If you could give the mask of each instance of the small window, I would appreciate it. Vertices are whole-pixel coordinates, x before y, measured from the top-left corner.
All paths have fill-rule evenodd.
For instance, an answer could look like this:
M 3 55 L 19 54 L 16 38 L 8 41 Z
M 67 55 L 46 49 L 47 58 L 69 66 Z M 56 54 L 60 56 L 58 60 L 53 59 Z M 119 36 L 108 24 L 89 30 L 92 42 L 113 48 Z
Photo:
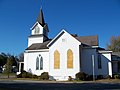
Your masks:
M 33 33 L 38 34 L 39 34 L 39 27 L 37 25 L 35 28 L 35 32 Z
M 65 39 L 63 37 L 62 42 L 65 42 Z
M 62 38 L 62 40 L 60 40 L 64 43 L 67 43 L 67 39 L 66 38 Z
M 101 69 L 102 67 L 101 56 L 102 55 L 98 54 L 98 69 Z

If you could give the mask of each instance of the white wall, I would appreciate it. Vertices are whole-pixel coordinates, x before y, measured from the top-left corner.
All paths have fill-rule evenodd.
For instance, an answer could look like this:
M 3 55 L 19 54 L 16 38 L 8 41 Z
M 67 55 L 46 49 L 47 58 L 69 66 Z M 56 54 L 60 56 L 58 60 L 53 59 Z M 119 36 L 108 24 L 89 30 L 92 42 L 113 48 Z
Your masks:
M 24 69 L 25 71 L 29 71 L 30 68 L 32 72 L 32 73 L 37 75 L 41 75 L 42 72 L 49 72 L 49 52 L 36 52 L 26 53 L 25 51 L 24 56 Z M 39 53 L 43 58 L 43 70 L 36 70 L 36 59 L 38 55 L 39 57 Z
M 75 78 L 75 74 L 79 72 L 80 70 L 80 63 L 79 52 L 79 48 L 80 42 L 78 41 L 73 37 L 67 33 L 65 33 L 58 39 L 57 40 L 49 49 L 50 53 L 50 74 L 52 77 L 53 75 L 55 79 L 62 80 L 68 79 L 68 76 L 73 76 L 71 77 Z M 70 49 L 73 51 L 73 68 L 71 69 L 67 69 L 67 50 Z M 54 51 L 57 50 L 58 50 L 60 54 L 60 69 L 54 69 Z M 61 41 L 64 39 L 64 42 Z
M 38 37 L 29 37 L 28 40 L 28 47 L 31 45 L 35 43 L 43 43 L 43 39 L 44 41 L 43 37 L 39 36 L 40 37 L 36 36 Z

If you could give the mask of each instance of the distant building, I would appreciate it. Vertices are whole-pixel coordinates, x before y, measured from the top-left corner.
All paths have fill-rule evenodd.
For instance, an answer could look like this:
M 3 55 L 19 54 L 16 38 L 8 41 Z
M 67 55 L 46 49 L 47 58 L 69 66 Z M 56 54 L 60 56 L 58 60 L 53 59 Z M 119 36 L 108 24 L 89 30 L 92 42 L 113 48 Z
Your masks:
M 48 72 L 51 77 L 52 78 L 58 80 L 68 80 L 68 76 L 70 76 L 73 78 L 75 78 L 75 74 L 79 72 L 84 72 L 90 75 L 94 74 L 93 73 L 93 64 L 94 63 L 95 76 L 96 75 L 101 75 L 105 76 L 110 75 L 112 76 L 112 70 L 111 55 L 112 51 L 108 51 L 104 49 L 99 47 L 98 38 L 98 36 L 79 36 L 72 34 L 68 33 L 66 30 L 62 30 L 57 36 L 52 39 L 49 39 L 48 35 L 49 31 L 47 24 L 44 20 L 42 9 L 41 9 L 35 24 L 33 25 L 32 29 L 31 34 L 28 38 L 28 48 L 25 50 L 24 55 L 24 64 L 24 70 L 28 72 L 30 72 L 37 75 L 41 75 L 41 73 L 46 72 Z M 93 55 L 94 59 L 94 62 L 93 62 L 92 57 Z

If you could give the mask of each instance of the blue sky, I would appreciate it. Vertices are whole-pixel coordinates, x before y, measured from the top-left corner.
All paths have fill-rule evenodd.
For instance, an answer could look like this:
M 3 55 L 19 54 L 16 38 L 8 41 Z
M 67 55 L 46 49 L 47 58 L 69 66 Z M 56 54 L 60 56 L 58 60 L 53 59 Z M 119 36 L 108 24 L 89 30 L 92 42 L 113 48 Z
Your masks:
M 120 0 L 0 0 L 0 52 L 9 53 L 16 55 L 17 55 L 24 51 L 27 47 L 27 39 L 30 34 L 31 34 L 31 30 L 30 29 L 35 22 L 41 7 L 42 7 L 46 23 L 48 23 L 49 31 L 50 29 L 49 36 L 50 38 L 54 38 L 63 28 L 68 32 L 74 34 L 78 34 L 79 36 L 98 35 L 99 37 L 99 45 L 102 47 L 106 47 L 106 44 L 110 42 L 109 41 L 111 36 L 116 36 L 120 35 Z

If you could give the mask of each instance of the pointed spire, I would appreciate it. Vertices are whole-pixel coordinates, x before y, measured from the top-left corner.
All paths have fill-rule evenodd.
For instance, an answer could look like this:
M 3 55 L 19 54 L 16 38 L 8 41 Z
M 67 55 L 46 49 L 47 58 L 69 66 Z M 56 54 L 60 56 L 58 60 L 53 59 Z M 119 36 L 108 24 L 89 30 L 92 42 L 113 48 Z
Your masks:
M 43 15 L 42 8 L 40 8 L 40 12 L 38 16 L 36 21 L 43 26 L 45 25 L 44 19 Z

